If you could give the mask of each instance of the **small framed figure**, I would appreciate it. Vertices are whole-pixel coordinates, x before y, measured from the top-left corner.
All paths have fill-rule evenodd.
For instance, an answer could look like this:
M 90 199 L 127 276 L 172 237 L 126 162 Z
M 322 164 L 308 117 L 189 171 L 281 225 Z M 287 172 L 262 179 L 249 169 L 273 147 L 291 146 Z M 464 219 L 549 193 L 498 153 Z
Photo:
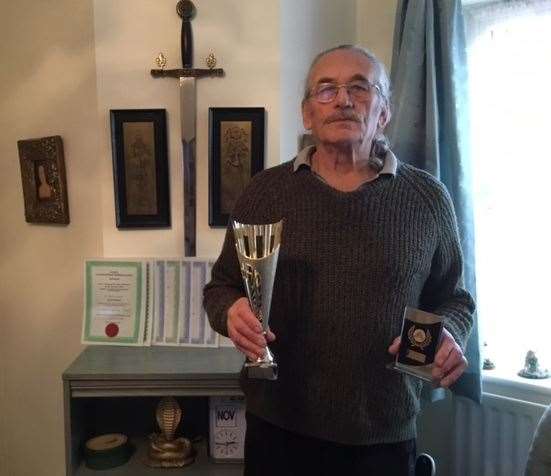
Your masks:
M 264 108 L 250 107 L 252 108 L 209 108 L 209 226 L 214 227 L 226 227 L 232 210 L 237 200 L 254 175 L 264 169 L 264 147 L 265 113 Z
M 116 218 L 116 227 L 121 228 L 152 228 L 171 227 L 167 144 L 166 113 L 165 109 L 134 109 L 132 110 L 110 110 L 114 182 Z
M 25 216 L 26 221 L 30 223 L 65 224 L 69 224 L 70 220 L 69 215 L 67 188 L 62 137 L 58 136 L 51 136 L 42 138 L 22 140 L 18 141 L 18 145 L 24 198 Z

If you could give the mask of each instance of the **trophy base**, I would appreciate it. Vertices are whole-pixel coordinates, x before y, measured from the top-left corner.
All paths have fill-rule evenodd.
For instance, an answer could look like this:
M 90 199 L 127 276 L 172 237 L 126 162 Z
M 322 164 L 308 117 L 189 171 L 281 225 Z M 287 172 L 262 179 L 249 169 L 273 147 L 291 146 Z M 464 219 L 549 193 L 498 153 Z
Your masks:
M 435 380 L 432 376 L 432 371 L 433 365 L 431 364 L 424 366 L 411 366 L 406 364 L 402 364 L 397 362 L 392 363 L 387 365 L 387 368 L 403 373 L 410 375 L 431 383 L 437 386 L 439 382 Z
M 256 363 L 245 363 L 244 367 L 245 367 L 247 377 L 254 379 L 277 380 L 278 373 L 278 369 L 277 364 L 273 363 L 263 363 L 259 364 L 255 362 Z

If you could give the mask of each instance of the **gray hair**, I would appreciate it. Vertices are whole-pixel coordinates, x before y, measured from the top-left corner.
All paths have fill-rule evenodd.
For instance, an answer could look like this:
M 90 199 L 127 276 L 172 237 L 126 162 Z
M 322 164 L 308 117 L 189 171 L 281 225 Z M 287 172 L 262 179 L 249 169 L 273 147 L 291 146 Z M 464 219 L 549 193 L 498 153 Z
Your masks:
M 374 70 L 375 74 L 374 82 L 379 89 L 381 98 L 390 114 L 391 107 L 391 87 L 389 75 L 385 66 L 372 52 L 365 48 L 360 46 L 346 44 L 330 48 L 318 54 L 313 60 L 308 70 L 304 85 L 304 91 L 302 105 L 310 96 L 310 86 L 311 76 L 314 68 L 321 58 L 330 53 L 341 50 L 353 51 L 362 55 L 368 59 Z M 376 135 L 373 141 L 372 154 L 375 158 L 383 159 L 389 149 L 388 138 L 381 132 Z

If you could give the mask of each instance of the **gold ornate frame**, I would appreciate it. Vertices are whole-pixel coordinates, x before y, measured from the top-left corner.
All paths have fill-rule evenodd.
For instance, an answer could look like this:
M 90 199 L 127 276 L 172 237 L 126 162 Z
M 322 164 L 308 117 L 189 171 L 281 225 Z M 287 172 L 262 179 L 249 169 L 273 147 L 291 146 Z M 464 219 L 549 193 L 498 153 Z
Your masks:
M 42 138 L 22 140 L 18 141 L 18 146 L 20 162 L 26 221 L 30 223 L 47 223 L 70 224 L 63 145 L 60 135 Z

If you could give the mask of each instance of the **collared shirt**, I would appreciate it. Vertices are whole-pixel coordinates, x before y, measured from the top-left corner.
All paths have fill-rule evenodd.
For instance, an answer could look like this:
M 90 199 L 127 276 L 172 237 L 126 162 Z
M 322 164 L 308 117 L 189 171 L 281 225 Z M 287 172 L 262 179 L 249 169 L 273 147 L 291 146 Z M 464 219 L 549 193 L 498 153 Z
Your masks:
M 297 172 L 302 166 L 306 167 L 312 170 L 312 156 L 316 149 L 315 145 L 310 145 L 301 150 L 293 161 L 293 172 Z M 373 178 L 366 180 L 366 182 L 374 180 L 382 175 L 390 175 L 395 176 L 397 168 L 397 159 L 392 151 L 388 150 L 384 158 L 383 169 Z M 325 179 L 318 174 L 312 171 L 319 179 L 325 182 Z

